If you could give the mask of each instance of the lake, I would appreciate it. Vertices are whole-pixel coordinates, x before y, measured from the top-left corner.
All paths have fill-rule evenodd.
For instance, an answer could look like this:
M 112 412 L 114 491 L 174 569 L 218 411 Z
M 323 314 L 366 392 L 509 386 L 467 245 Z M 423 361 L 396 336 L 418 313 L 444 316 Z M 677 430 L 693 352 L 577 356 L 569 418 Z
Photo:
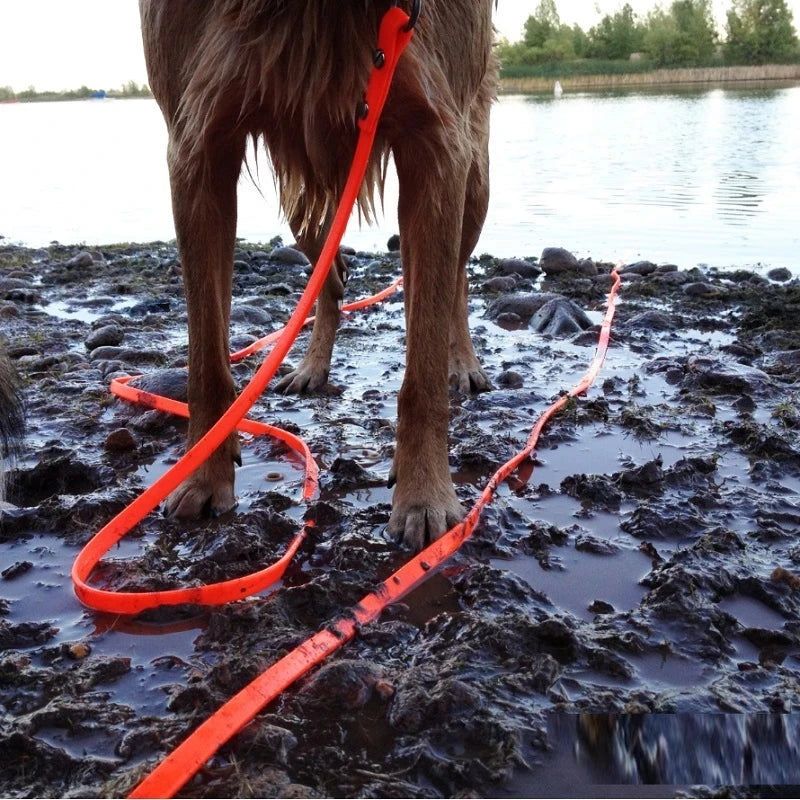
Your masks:
M 563 246 L 582 256 L 614 261 L 644 258 L 689 267 L 699 263 L 722 267 L 785 266 L 800 274 L 800 87 L 565 94 L 561 96 L 505 96 L 493 109 L 491 207 L 478 251 L 504 256 L 538 255 L 545 246 Z M 75 102 L 0 105 L 0 234 L 13 241 L 39 246 L 55 239 L 65 243 L 101 244 L 122 241 L 143 241 L 174 238 L 165 158 L 166 132 L 160 113 L 153 100 L 107 100 Z M 260 193 L 248 176 L 240 182 L 239 236 L 252 241 L 265 241 L 277 234 L 292 238 L 280 216 L 266 159 L 261 159 Z M 396 212 L 397 184 L 392 176 L 387 187 L 385 216 L 377 227 L 359 229 L 354 219 L 344 241 L 358 249 L 383 250 L 388 237 L 397 231 Z

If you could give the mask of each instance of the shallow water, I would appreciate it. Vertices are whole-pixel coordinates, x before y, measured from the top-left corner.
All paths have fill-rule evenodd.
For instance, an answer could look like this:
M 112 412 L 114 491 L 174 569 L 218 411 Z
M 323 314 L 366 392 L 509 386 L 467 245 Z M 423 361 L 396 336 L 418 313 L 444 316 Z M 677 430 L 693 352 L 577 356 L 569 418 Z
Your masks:
M 493 110 L 491 151 L 492 195 L 488 219 L 477 251 L 507 255 L 538 255 L 545 246 L 565 246 L 577 253 L 611 261 L 645 258 L 690 267 L 700 262 L 719 266 L 784 266 L 799 272 L 800 233 L 796 222 L 799 216 L 800 149 L 795 132 L 800 126 L 800 86 L 770 88 L 711 88 L 670 92 L 568 93 L 558 99 L 548 96 L 502 97 Z M 5 188 L 0 198 L 1 235 L 38 246 L 51 240 L 95 242 L 169 240 L 174 236 L 165 161 L 166 133 L 157 105 L 150 100 L 104 101 L 0 105 L 0 170 Z M 271 176 L 262 158 L 259 190 L 247 176 L 240 183 L 239 235 L 251 241 L 265 241 L 280 231 L 288 241 L 292 238 L 278 213 Z M 359 230 L 355 219 L 345 241 L 369 252 L 383 249 L 389 236 L 396 232 L 397 184 L 390 169 L 384 216 L 376 227 Z

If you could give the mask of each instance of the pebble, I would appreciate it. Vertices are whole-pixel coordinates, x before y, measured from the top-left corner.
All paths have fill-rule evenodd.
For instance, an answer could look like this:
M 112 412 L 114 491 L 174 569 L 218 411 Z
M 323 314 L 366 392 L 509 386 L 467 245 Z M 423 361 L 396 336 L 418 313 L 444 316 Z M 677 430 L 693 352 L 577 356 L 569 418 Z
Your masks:
M 108 346 L 115 347 L 121 344 L 124 338 L 124 331 L 121 326 L 114 324 L 107 324 L 91 332 L 86 338 L 85 343 L 87 350 L 92 351 L 100 347 Z
M 136 439 L 128 429 L 123 427 L 115 430 L 108 434 L 104 443 L 104 447 L 107 452 L 114 453 L 123 453 L 133 451 L 138 447 Z

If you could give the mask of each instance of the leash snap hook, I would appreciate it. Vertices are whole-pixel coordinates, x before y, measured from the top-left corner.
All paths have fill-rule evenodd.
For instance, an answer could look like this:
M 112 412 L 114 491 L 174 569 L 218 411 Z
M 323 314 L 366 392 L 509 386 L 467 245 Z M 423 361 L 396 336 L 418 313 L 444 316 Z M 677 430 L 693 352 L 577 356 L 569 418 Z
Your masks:
M 415 28 L 422 10 L 422 0 L 412 0 L 410 13 L 409 16 L 409 21 L 403 29 L 403 31 L 407 33 L 411 31 Z M 391 6 L 395 8 L 399 4 L 398 0 L 392 0 Z

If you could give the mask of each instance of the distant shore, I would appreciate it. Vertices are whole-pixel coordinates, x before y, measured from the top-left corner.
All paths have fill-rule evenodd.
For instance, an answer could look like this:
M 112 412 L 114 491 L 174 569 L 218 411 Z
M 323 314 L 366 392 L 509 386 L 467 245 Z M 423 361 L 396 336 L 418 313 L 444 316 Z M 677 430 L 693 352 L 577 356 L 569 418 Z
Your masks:
M 778 65 L 771 64 L 755 66 L 726 66 L 697 68 L 663 69 L 618 74 L 558 75 L 543 77 L 502 77 L 500 83 L 500 94 L 518 94 L 552 92 L 555 80 L 559 81 L 564 91 L 579 91 L 642 87 L 691 86 L 718 84 L 738 84 L 770 82 L 800 82 L 800 64 Z

